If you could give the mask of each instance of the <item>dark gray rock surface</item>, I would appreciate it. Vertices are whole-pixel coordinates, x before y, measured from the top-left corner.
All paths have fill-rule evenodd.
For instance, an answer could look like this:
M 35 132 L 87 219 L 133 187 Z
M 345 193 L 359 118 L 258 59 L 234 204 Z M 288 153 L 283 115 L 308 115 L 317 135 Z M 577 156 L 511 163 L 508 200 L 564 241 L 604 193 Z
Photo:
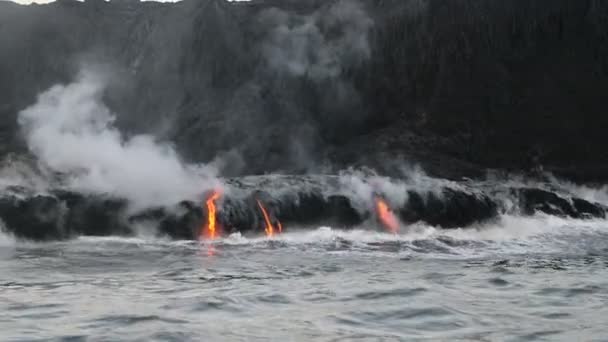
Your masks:
M 208 213 L 205 203 L 212 193 L 201 194 L 199 201 L 183 201 L 172 206 L 133 210 L 128 201 L 104 194 L 86 195 L 64 190 L 53 190 L 45 194 L 37 194 L 24 188 L 6 189 L 0 198 L 0 217 L 2 229 L 21 239 L 38 240 L 55 240 L 83 236 L 137 235 L 137 228 L 145 227 L 149 232 L 177 239 L 197 239 L 201 234 L 208 219 Z M 360 198 L 338 184 L 336 176 L 269 176 L 228 179 L 231 189 L 216 200 L 217 212 L 218 236 L 238 232 L 245 234 L 264 234 L 265 221 L 257 201 L 264 206 L 273 225 L 281 222 L 287 230 L 317 228 L 321 226 L 330 226 L 336 229 L 362 228 L 384 230 L 375 205 L 377 198 L 391 198 L 380 190 L 368 198 Z M 487 223 L 492 224 L 504 214 L 529 216 L 543 214 L 566 218 L 587 219 L 605 219 L 608 209 L 605 205 L 580 198 L 570 193 L 546 189 L 540 183 L 537 187 L 493 184 L 486 186 L 452 182 L 430 188 L 410 187 L 402 194 L 406 200 L 402 203 L 392 203 L 392 210 L 405 231 L 410 224 L 421 223 L 448 229 L 478 227 Z

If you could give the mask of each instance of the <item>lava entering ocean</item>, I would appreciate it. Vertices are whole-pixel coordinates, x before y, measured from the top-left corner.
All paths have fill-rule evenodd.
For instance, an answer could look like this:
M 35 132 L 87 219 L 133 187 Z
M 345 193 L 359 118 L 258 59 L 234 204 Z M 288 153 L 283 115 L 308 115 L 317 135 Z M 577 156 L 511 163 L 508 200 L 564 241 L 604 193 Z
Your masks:
M 266 209 L 263 205 L 260 200 L 257 200 L 257 203 L 264 217 L 265 223 L 265 232 L 267 236 L 267 237 L 271 237 L 275 235 L 275 230 L 270 218 Z M 282 233 L 282 225 L 281 223 L 277 221 L 277 226 L 279 233 Z
M 386 202 L 386 201 L 381 198 L 377 197 L 376 200 L 376 209 L 379 221 L 384 227 L 392 233 L 397 233 L 399 230 L 399 222 L 397 218 Z
M 208 198 L 206 202 L 207 212 L 207 222 L 206 226 L 202 231 L 200 235 L 201 238 L 212 240 L 216 238 L 217 228 L 218 227 L 217 220 L 217 212 L 216 201 L 221 197 L 221 193 L 219 191 L 215 190 Z

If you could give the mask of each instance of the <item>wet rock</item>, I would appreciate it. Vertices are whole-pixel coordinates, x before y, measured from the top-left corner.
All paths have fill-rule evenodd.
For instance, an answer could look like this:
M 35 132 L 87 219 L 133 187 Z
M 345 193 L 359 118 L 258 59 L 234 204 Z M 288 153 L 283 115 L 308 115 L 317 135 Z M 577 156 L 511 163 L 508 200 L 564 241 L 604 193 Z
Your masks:
M 209 219 L 205 201 L 184 201 L 173 206 L 150 208 L 137 213 L 129 213 L 129 201 L 105 195 L 81 194 L 69 191 L 58 190 L 46 195 L 33 195 L 33 191 L 22 188 L 18 195 L 7 193 L 0 199 L 0 217 L 4 223 L 4 229 L 21 238 L 40 241 L 66 238 L 83 235 L 96 236 L 121 235 L 133 235 L 135 230 L 143 228 L 174 239 L 198 239 L 204 232 Z M 321 176 L 313 183 L 310 178 L 288 177 L 250 178 L 240 182 L 231 182 L 235 188 L 216 200 L 217 235 L 225 235 L 237 232 L 256 235 L 263 234 L 266 223 L 259 204 L 266 208 L 270 222 L 277 228 L 279 221 L 288 232 L 290 228 L 303 228 L 325 226 L 341 229 L 363 226 L 370 228 L 370 219 L 376 217 L 373 199 L 369 199 L 368 208 L 362 207 L 359 198 L 358 202 L 342 193 L 333 178 L 323 181 Z M 476 224 L 490 221 L 504 212 L 527 215 L 533 215 L 539 212 L 551 215 L 581 219 L 594 218 L 605 218 L 607 210 L 604 206 L 565 194 L 538 188 L 499 188 L 464 183 L 457 187 L 443 187 L 433 190 L 408 190 L 407 199 L 402 206 L 392 208 L 405 224 L 420 222 L 443 228 L 465 228 Z M 510 196 L 515 206 L 509 209 L 499 208 L 498 196 Z
M 205 216 L 201 207 L 193 202 L 185 201 L 181 202 L 177 207 L 169 209 L 169 214 L 160 221 L 159 227 L 159 233 L 170 237 L 174 239 L 187 240 L 197 239 L 202 232 Z
M 280 201 L 277 210 L 278 218 L 288 224 L 302 226 L 313 226 L 326 225 L 338 228 L 350 228 L 362 223 L 365 217 L 354 209 L 350 199 L 342 195 L 333 195 L 325 196 L 319 192 L 313 192 L 309 193 L 299 193 L 296 199 Z
M 399 212 L 402 221 L 409 223 L 423 221 L 431 225 L 447 228 L 466 227 L 479 222 L 483 222 L 496 217 L 498 213 L 496 204 L 487 196 L 483 194 L 469 193 L 463 191 L 445 188 L 439 193 L 431 192 L 423 193 L 419 193 L 412 191 L 408 191 L 408 202 Z
M 273 197 L 264 191 L 255 191 L 248 196 L 241 198 L 226 197 L 218 202 L 217 222 L 219 230 L 225 235 L 237 232 L 259 234 L 264 233 L 265 223 L 263 215 L 257 201 L 261 203 L 267 211 L 270 221 L 276 229 L 279 222 L 285 227 L 317 227 L 321 225 L 327 225 L 338 228 L 348 228 L 353 227 L 363 222 L 363 216 L 356 211 L 347 197 L 335 195 L 325 197 L 319 194 L 304 192 L 281 197 Z M 169 215 L 164 212 L 156 214 L 161 217 L 160 232 L 173 238 L 182 239 L 194 239 L 198 237 L 206 226 L 208 218 L 203 206 L 190 202 L 183 202 L 176 208 L 169 210 Z M 151 213 L 146 216 L 151 217 Z
M 0 216 L 4 224 L 4 229 L 20 238 L 38 241 L 53 239 L 66 239 L 69 235 L 69 231 L 64 223 L 65 221 L 66 208 L 58 199 L 50 196 L 37 195 L 33 197 L 23 199 L 11 196 L 0 198 Z
M 568 199 L 559 194 L 546 190 L 534 188 L 514 189 L 519 196 L 521 209 L 524 214 L 531 215 L 540 212 L 551 215 L 575 218 L 604 218 L 606 214 L 606 210 L 602 205 L 589 202 L 583 199 L 573 197 Z
M 539 211 L 551 215 L 577 217 L 576 212 L 570 202 L 556 194 L 542 189 L 527 188 L 525 189 L 517 189 L 520 198 L 521 208 L 522 212 L 528 215 L 532 215 Z
M 55 192 L 58 199 L 64 203 L 68 209 L 65 220 L 65 226 L 69 233 L 75 235 L 103 236 L 118 235 L 132 235 L 132 231 L 128 224 L 126 216 L 126 210 L 129 203 L 125 200 L 109 197 L 102 195 L 83 195 L 72 192 L 63 192 Z
M 572 201 L 574 208 L 582 218 L 606 218 L 607 208 L 598 203 L 594 203 L 578 198 L 573 198 Z

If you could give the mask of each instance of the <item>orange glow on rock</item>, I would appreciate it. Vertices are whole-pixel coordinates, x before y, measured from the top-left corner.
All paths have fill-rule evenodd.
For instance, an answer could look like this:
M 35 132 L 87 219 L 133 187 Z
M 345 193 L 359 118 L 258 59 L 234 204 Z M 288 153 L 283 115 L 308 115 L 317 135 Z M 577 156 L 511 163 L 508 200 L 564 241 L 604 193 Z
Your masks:
M 388 230 L 392 233 L 397 233 L 399 230 L 399 222 L 397 218 L 388 205 L 384 200 L 380 198 L 376 198 L 376 208 L 377 214 L 381 224 Z

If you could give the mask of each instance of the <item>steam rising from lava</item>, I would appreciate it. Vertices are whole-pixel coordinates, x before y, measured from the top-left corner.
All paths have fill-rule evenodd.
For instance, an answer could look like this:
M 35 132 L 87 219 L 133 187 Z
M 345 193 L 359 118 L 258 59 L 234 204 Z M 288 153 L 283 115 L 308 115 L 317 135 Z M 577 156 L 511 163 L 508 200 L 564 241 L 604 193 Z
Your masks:
M 63 180 L 70 189 L 83 192 L 106 193 L 128 199 L 136 207 L 147 207 L 157 205 L 172 205 L 184 199 L 194 199 L 203 189 L 216 188 L 220 185 L 213 168 L 202 165 L 187 165 L 182 162 L 172 146 L 157 142 L 151 135 L 140 135 L 125 137 L 114 125 L 115 117 L 102 101 L 106 80 L 101 76 L 93 72 L 85 70 L 79 76 L 75 82 L 67 85 L 56 85 L 39 95 L 37 102 L 19 113 L 18 121 L 25 135 L 29 149 L 37 157 L 41 167 L 63 175 Z

